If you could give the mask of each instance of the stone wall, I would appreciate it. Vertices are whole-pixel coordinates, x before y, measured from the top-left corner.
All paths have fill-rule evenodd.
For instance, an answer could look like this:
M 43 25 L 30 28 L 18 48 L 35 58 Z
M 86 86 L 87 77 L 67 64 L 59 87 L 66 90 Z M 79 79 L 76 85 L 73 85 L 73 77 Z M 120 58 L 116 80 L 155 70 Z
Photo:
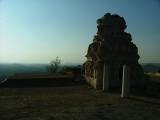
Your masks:
M 89 45 L 87 54 L 86 55 L 87 60 L 84 64 L 83 67 L 85 72 L 84 73 L 86 80 L 89 84 L 95 88 L 100 89 L 104 89 L 104 85 L 110 88 L 113 86 L 113 87 L 120 86 L 120 88 L 122 84 L 122 80 L 123 66 L 126 65 L 130 67 L 130 80 L 131 85 L 135 85 L 140 83 L 141 81 L 142 83 L 143 75 L 143 70 L 141 66 L 139 65 L 138 61 L 139 57 L 138 53 L 138 49 L 134 43 L 132 42 L 132 38 L 130 34 L 126 32 L 125 31 L 125 30 L 127 26 L 125 21 L 123 17 L 121 17 L 118 15 L 107 13 L 101 18 L 97 20 L 97 32 L 93 39 L 93 42 Z M 110 67 L 105 67 L 108 66 Z

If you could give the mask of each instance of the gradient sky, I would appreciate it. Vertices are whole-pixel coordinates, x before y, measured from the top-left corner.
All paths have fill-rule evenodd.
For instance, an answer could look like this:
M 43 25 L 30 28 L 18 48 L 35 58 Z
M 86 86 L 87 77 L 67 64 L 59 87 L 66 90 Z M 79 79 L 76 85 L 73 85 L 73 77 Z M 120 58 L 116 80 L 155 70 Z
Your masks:
M 57 56 L 61 58 L 63 63 L 82 63 L 86 60 L 85 55 L 87 51 L 88 46 L 92 41 L 93 37 L 96 33 L 96 20 L 101 17 L 106 13 L 109 12 L 113 14 L 118 14 L 124 17 L 126 21 L 128 26 L 126 31 L 132 34 L 133 42 L 139 47 L 140 62 L 145 62 L 160 63 L 160 0 L 0 0 L 0 63 L 47 63 L 53 59 Z

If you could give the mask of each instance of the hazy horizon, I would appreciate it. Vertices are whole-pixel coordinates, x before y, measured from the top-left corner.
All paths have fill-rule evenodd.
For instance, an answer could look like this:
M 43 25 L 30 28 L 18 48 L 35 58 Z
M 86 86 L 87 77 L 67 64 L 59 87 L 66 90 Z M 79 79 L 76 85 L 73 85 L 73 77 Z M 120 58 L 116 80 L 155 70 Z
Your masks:
M 50 63 L 51 62 L 45 63 L 22 63 L 18 62 L 20 63 L 16 62 L 18 63 L 15 62 L 11 63 L 13 62 L 9 63 L 5 62 L 0 62 L 0 65 L 6 65 L 4 64 L 9 65 L 49 65 Z M 61 62 L 61 65 L 70 65 L 68 66 L 72 65 L 70 66 L 75 65 L 82 65 L 83 63 L 69 62 Z M 139 62 L 139 64 L 142 64 L 140 65 L 145 64 L 160 64 L 160 62 Z
M 50 60 L 48 63 L 29 63 L 15 62 L 11 63 L 13 62 L 8 63 L 10 62 L 6 63 L 8 62 L 0 62 L 0 65 L 5 64 L 14 65 L 12 64 L 19 65 L 49 65 L 50 64 Z M 61 62 L 61 65 L 82 65 L 83 63 L 69 62 Z
M 137 0 L 133 1 L 129 0 L 128 1 L 104 0 L 99 1 L 97 0 L 72 0 L 68 1 L 64 0 L 28 0 L 24 1 L 20 0 L 0 0 L 0 63 L 31 64 L 47 64 L 57 56 L 61 59 L 63 64 L 66 63 L 75 63 L 82 64 L 86 60 L 85 56 L 87 52 L 88 46 L 92 41 L 95 34 L 97 30 L 96 25 L 96 20 L 101 17 L 106 13 L 109 12 L 112 14 L 118 14 L 126 19 L 127 27 L 126 32 L 129 32 L 132 36 L 133 42 L 137 45 L 139 52 L 140 58 L 139 63 L 160 63 L 160 55 L 159 53 L 160 49 L 159 44 L 160 46 L 160 14 L 157 12 L 160 11 L 160 2 L 157 0 Z

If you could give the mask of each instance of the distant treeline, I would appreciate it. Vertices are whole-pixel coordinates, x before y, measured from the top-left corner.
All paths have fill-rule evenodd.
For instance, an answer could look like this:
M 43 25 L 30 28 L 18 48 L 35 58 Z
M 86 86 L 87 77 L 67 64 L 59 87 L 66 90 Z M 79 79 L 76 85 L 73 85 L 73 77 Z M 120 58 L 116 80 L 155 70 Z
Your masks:
M 143 63 L 142 66 L 145 72 L 158 72 L 160 69 L 160 63 Z
M 0 64 L 0 76 L 4 76 L 5 75 L 6 76 L 11 75 L 16 73 L 20 73 L 33 72 L 44 72 L 47 70 L 45 69 L 46 65 L 44 64 Z
M 41 72 L 47 72 L 46 66 L 47 68 L 48 64 L 0 64 L 0 78 L 3 78 L 4 76 L 8 76 L 12 75 L 16 73 L 26 73 Z M 70 65 L 61 65 L 59 69 L 61 70 L 62 69 L 67 66 L 72 66 Z
M 47 72 L 46 67 L 47 66 L 49 65 L 47 64 L 0 64 L 0 77 L 3 76 L 7 76 L 17 73 L 25 73 L 40 72 Z M 155 72 L 159 70 L 160 70 L 160 63 L 143 63 L 141 64 L 145 72 Z M 62 69 L 67 66 L 77 66 L 75 65 L 61 65 L 59 69 Z

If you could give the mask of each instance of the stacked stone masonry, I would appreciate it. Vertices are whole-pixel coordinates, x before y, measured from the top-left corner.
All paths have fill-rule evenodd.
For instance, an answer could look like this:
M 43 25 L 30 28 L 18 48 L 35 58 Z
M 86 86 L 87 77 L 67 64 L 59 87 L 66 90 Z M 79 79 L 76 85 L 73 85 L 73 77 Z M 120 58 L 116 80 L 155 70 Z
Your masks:
M 86 80 L 90 85 L 97 89 L 102 89 L 107 91 L 112 88 L 122 86 L 122 81 L 124 70 L 124 65 L 129 67 L 130 71 L 129 74 L 127 71 L 128 77 L 129 80 L 130 78 L 130 85 L 135 85 L 140 83 L 142 78 L 143 78 L 143 70 L 139 63 L 138 62 L 139 59 L 138 50 L 136 46 L 132 41 L 131 35 L 129 33 L 125 32 L 125 30 L 127 26 L 125 21 L 123 17 L 121 17 L 118 15 L 107 13 L 101 18 L 97 20 L 97 29 L 98 29 L 96 34 L 94 37 L 93 42 L 89 45 L 87 54 L 86 55 L 87 60 L 84 64 L 83 67 L 83 73 Z

